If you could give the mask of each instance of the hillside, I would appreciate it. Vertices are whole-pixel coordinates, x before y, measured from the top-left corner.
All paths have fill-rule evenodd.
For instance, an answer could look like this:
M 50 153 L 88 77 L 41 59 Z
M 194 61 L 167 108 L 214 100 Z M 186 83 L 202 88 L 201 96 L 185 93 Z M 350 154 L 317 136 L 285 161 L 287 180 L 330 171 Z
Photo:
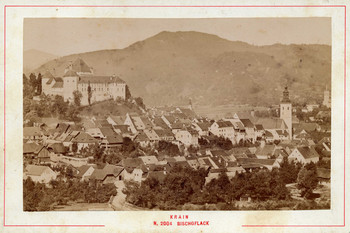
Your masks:
M 196 32 L 162 32 L 158 34 L 120 50 L 105 50 L 67 56 L 47 62 L 34 72 L 41 72 L 55 69 L 57 75 L 63 75 L 64 69 L 70 61 L 80 57 L 93 67 L 96 74 L 105 75 L 116 74 L 126 81 L 129 86 L 133 96 L 141 96 L 147 105 L 184 104 L 190 97 L 195 105 L 215 105 L 231 103 L 266 104 L 273 104 L 279 101 L 284 86 L 288 83 L 292 99 L 307 100 L 321 98 L 326 85 L 331 86 L 331 47 L 324 45 L 285 45 L 277 44 L 269 46 L 254 46 L 243 42 L 226 40 L 214 35 Z
M 38 68 L 38 67 L 51 60 L 56 58 L 58 56 L 51 54 L 33 49 L 28 50 L 24 51 L 23 56 L 23 60 L 24 64 L 23 68 L 23 72 L 27 74 L 33 70 Z

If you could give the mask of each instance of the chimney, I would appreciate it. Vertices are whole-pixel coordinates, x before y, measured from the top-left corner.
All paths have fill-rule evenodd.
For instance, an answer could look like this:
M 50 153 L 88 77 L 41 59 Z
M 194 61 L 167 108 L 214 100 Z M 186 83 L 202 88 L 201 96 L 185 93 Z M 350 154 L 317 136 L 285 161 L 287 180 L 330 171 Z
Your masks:
M 90 67 L 91 74 L 94 74 L 94 70 L 93 67 Z

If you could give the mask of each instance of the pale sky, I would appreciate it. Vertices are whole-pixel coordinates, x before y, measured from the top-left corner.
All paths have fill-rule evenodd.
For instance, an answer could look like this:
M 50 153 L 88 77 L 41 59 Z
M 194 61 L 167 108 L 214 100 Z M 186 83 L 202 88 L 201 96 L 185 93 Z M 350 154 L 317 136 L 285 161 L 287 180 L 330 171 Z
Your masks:
M 331 18 L 250 18 L 208 19 L 122 19 L 118 18 L 114 19 L 70 18 L 61 18 L 57 19 L 49 18 L 28 18 L 24 20 L 24 50 L 34 49 L 60 56 L 72 54 L 107 49 L 122 49 L 137 41 L 143 40 L 156 34 L 162 31 L 195 31 L 213 34 L 232 41 L 242 41 L 256 45 L 268 45 L 277 43 L 288 44 L 324 44 L 331 45 Z

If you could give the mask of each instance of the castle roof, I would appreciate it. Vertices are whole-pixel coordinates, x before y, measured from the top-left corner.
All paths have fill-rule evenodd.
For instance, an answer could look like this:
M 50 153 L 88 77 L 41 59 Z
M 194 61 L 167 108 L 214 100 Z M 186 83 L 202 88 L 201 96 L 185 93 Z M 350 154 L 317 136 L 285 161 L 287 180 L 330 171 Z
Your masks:
M 114 83 L 126 83 L 123 80 L 118 77 L 114 76 L 104 76 L 86 75 L 79 75 L 80 79 L 79 78 L 79 83 Z
M 74 77 L 78 76 L 76 72 L 72 70 L 68 70 L 64 75 L 63 77 Z
M 87 73 L 85 72 L 91 73 L 91 69 L 85 62 L 85 61 L 80 58 L 79 58 L 75 60 L 72 65 L 72 70 L 78 72 L 82 72 Z

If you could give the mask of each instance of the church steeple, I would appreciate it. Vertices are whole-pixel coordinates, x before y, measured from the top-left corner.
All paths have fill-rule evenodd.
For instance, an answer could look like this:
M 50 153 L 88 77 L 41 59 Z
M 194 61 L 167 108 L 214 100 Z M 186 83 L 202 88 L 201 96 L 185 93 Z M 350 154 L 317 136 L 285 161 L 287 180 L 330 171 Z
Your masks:
M 283 92 L 283 96 L 282 103 L 290 103 L 289 94 L 288 87 L 286 86 L 284 91 Z

